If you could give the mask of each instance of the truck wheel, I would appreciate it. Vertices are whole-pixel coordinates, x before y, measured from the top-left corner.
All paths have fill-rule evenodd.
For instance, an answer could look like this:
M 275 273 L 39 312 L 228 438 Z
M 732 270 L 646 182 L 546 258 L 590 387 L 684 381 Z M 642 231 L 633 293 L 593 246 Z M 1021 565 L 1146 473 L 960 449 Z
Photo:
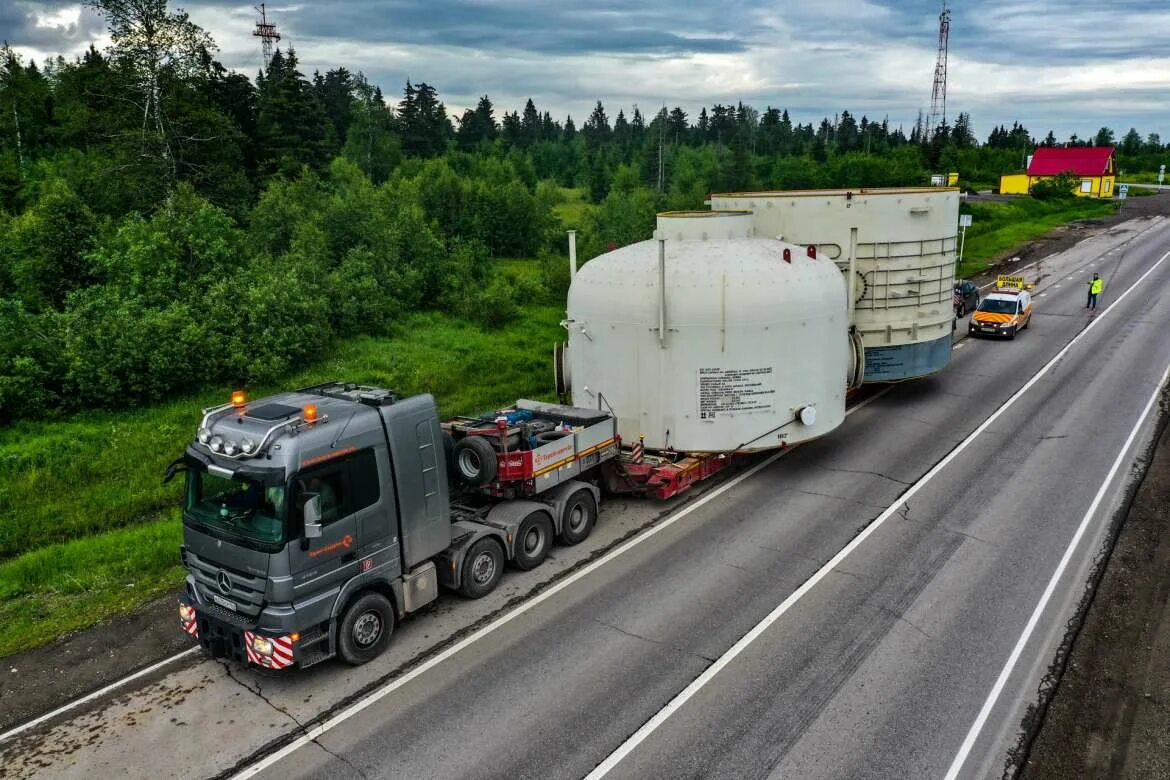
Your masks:
M 390 602 L 380 593 L 371 591 L 362 595 L 343 612 L 338 628 L 338 647 L 340 655 L 346 663 L 356 666 L 370 661 L 382 652 L 388 643 L 395 626 L 394 613 Z
M 484 537 L 475 542 L 469 550 L 464 560 L 459 592 L 466 597 L 476 599 L 483 597 L 494 590 L 502 575 L 505 559 L 504 550 L 498 541 L 490 537 Z
M 559 539 L 564 545 L 575 545 L 585 540 L 591 532 L 595 523 L 597 515 L 596 502 L 590 490 L 580 490 L 571 496 L 564 506 L 562 517 L 562 524 Z
M 553 528 L 549 515 L 543 511 L 534 511 L 520 522 L 514 543 L 513 562 L 516 567 L 522 570 L 530 570 L 541 564 L 547 556 L 552 543 Z
M 455 444 L 453 453 L 456 473 L 462 481 L 473 486 L 480 486 L 490 483 L 496 478 L 498 467 L 495 450 L 490 442 L 479 436 L 466 436 Z

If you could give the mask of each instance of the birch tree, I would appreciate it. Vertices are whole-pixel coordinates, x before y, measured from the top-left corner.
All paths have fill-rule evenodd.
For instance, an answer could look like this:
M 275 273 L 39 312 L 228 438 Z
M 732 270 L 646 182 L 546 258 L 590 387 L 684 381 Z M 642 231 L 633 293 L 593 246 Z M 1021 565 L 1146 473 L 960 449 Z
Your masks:
M 87 0 L 86 4 L 105 18 L 112 41 L 111 56 L 128 67 L 134 76 L 142 113 L 141 136 L 142 154 L 158 155 L 172 176 L 176 170 L 167 123 L 165 105 L 167 98 L 164 87 L 164 75 L 171 74 L 178 78 L 193 77 L 199 70 L 203 55 L 217 48 L 209 34 L 190 20 L 186 12 L 181 9 L 169 10 L 166 0 Z

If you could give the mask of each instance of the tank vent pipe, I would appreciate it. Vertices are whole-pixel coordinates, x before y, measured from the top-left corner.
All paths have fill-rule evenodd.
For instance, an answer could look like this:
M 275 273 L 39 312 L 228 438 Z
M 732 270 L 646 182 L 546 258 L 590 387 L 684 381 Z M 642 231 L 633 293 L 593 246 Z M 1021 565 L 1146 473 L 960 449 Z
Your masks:
M 665 239 L 659 233 L 658 242 L 658 266 L 659 310 L 658 338 L 660 348 L 666 349 L 665 336 L 666 296 L 665 279 Z
M 574 277 L 577 271 L 576 237 L 576 230 L 568 230 L 569 246 L 570 278 Z

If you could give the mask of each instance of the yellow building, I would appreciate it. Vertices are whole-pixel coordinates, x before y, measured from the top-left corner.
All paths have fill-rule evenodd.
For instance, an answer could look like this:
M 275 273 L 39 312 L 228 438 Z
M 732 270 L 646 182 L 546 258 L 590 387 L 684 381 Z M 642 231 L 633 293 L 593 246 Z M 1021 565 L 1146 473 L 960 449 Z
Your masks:
M 1029 161 L 1026 173 L 1001 176 L 1000 194 L 1027 194 L 1036 182 L 1067 173 L 1081 179 L 1074 192 L 1080 197 L 1112 198 L 1115 194 L 1116 174 L 1115 147 L 1042 147 L 1037 149 Z

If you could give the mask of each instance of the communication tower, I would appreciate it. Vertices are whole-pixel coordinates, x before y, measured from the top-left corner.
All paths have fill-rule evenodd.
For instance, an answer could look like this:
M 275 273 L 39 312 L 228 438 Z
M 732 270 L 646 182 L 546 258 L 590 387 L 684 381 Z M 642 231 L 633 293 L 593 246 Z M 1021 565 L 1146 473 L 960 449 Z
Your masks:
M 263 67 L 266 72 L 273 57 L 274 43 L 281 41 L 281 36 L 276 30 L 275 24 L 268 21 L 266 17 L 265 3 L 254 9 L 261 15 L 252 34 L 262 40 Z
M 946 93 L 948 45 L 951 16 L 949 6 L 949 0 L 943 0 L 939 21 L 938 51 L 934 77 L 931 105 L 925 137 L 929 139 L 934 135 L 938 127 L 946 123 Z

